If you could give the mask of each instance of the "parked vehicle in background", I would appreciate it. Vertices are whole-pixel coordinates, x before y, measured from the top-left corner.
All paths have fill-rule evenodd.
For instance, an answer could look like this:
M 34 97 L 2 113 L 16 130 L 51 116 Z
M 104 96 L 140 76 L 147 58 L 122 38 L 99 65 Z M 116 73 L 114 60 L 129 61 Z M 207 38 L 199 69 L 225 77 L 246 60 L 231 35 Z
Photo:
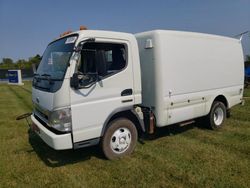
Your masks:
M 186 124 L 197 118 L 204 117 L 210 129 L 217 129 L 221 127 L 230 108 L 241 103 L 243 99 L 244 77 L 244 66 L 241 42 L 236 39 L 213 35 L 188 32 L 161 30 L 157 30 L 134 34 L 106 31 L 80 30 L 63 36 L 49 44 L 43 55 L 43 57 L 33 80 L 32 95 L 34 110 L 31 118 L 33 122 L 32 128 L 48 145 L 57 150 L 74 149 L 100 144 L 106 157 L 110 159 L 120 158 L 131 153 L 134 149 L 139 135 L 147 133 L 153 133 L 155 127 L 162 127 L 177 123 Z
M 250 84 L 250 66 L 245 66 L 245 81 L 244 79 L 245 88 L 247 88 Z

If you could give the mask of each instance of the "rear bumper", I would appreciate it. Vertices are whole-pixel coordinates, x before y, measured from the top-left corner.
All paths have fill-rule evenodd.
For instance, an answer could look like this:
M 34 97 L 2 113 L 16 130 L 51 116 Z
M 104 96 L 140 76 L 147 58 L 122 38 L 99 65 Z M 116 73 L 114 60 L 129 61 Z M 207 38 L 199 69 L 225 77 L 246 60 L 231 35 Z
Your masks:
M 33 114 L 32 113 L 31 118 L 32 122 L 39 128 L 37 129 L 36 127 L 35 131 L 38 136 L 48 145 L 54 149 L 57 150 L 71 149 L 73 148 L 72 141 L 71 133 L 69 133 L 58 135 L 52 132 L 45 127 L 35 118 Z

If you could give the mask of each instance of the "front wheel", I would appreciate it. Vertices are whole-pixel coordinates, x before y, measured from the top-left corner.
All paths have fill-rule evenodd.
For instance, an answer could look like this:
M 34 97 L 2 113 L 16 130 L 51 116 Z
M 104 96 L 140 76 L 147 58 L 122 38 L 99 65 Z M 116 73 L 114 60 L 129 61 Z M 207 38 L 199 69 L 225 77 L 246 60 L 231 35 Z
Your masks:
M 124 118 L 114 119 L 109 125 L 102 139 L 102 149 L 105 156 L 110 160 L 123 157 L 132 153 L 136 145 L 138 135 L 137 130 L 135 126 L 132 121 L 129 120 Z
M 210 128 L 214 130 L 221 128 L 226 118 L 226 109 L 225 105 L 221 102 L 219 101 L 215 101 L 212 105 L 211 110 L 207 118 L 209 129 Z

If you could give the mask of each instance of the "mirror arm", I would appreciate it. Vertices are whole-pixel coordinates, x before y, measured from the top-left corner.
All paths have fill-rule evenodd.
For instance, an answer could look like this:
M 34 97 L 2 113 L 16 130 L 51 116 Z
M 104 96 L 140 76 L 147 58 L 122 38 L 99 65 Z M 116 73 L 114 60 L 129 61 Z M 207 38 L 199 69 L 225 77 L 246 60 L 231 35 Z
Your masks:
M 86 89 L 91 88 L 94 84 L 95 86 L 96 82 L 93 82 L 92 84 L 85 86 L 79 86 L 78 89 Z
M 76 73 L 74 73 L 72 77 L 70 79 L 70 86 L 77 90 L 78 88 L 79 90 L 79 83 L 78 74 Z

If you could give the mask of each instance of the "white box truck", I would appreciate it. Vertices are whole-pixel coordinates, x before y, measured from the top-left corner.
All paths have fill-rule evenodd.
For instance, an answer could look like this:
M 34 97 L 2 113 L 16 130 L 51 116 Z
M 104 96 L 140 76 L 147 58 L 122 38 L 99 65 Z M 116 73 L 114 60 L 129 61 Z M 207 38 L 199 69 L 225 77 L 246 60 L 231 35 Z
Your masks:
M 240 40 L 214 35 L 188 32 L 161 30 L 157 30 L 134 34 L 106 31 L 86 30 L 82 30 L 62 36 L 49 44 L 46 49 L 33 80 L 32 97 L 34 108 L 31 118 L 33 122 L 31 128 L 51 147 L 57 150 L 70 149 L 75 149 L 93 145 L 100 144 L 106 157 L 112 160 L 129 154 L 134 150 L 138 137 L 145 133 L 153 133 L 155 127 L 161 127 L 179 123 L 185 124 L 191 120 L 203 117 L 210 128 L 216 129 L 221 127 L 230 108 L 237 104 L 242 103 L 243 97 L 244 68 L 242 47 Z

